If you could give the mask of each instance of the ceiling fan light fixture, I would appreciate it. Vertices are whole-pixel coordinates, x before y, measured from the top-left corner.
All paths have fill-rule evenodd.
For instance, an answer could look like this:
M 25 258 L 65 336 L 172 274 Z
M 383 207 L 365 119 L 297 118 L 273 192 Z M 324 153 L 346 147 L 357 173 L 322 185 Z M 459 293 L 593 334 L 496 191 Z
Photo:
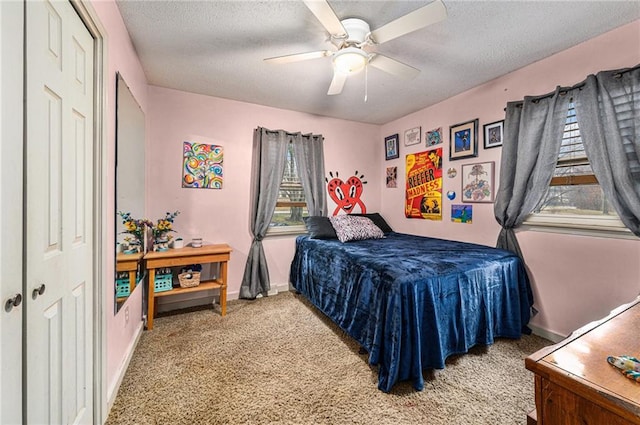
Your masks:
M 350 18 L 340 21 L 347 32 L 346 42 L 353 44 L 360 44 L 365 43 L 370 34 L 370 27 L 368 23 L 363 20 L 356 18 Z
M 364 69 L 368 62 L 369 56 L 366 52 L 361 49 L 354 47 L 347 47 L 335 53 L 333 57 L 334 70 L 339 73 L 346 74 L 354 74 Z

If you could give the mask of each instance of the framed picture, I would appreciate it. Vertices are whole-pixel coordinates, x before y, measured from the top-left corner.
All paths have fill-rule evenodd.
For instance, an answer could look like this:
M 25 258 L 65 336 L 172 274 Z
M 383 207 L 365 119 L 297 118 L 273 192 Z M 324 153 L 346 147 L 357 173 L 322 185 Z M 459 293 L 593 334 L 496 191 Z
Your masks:
M 502 146 L 503 141 L 504 127 L 504 120 L 503 120 L 483 125 L 484 135 L 484 149 L 493 148 L 497 147 Z
M 414 144 L 419 144 L 421 140 L 421 127 L 416 127 L 405 131 L 405 146 L 416 145 Z
M 395 135 L 388 136 L 384 138 L 385 146 L 385 159 L 388 160 L 392 159 L 399 158 L 398 139 L 398 134 L 393 134 Z
M 471 205 L 457 205 L 453 204 L 455 205 L 451 205 L 451 221 L 454 222 L 459 223 L 472 224 L 473 206 Z
M 406 155 L 405 194 L 405 218 L 411 218 L 437 220 L 442 220 L 442 163 L 443 147 Z
M 454 160 L 472 157 L 477 157 L 478 153 L 477 148 L 477 140 L 478 118 L 470 121 L 458 124 L 450 127 L 450 134 L 449 159 Z
M 182 188 L 193 188 L 222 189 L 223 185 L 223 147 L 218 145 L 213 145 L 188 141 L 183 141 L 183 161 L 182 166 L 183 170 L 182 181 Z
M 494 161 L 479 163 L 462 165 L 462 190 L 461 194 L 462 198 L 462 202 L 471 203 L 493 203 L 495 190 L 494 183 Z
M 439 127 L 439 128 L 429 131 L 426 132 L 425 136 L 426 146 L 433 146 L 442 143 L 442 127 Z
M 389 188 L 396 188 L 397 186 L 397 166 L 392 166 L 394 167 L 387 167 L 386 170 L 386 187 Z

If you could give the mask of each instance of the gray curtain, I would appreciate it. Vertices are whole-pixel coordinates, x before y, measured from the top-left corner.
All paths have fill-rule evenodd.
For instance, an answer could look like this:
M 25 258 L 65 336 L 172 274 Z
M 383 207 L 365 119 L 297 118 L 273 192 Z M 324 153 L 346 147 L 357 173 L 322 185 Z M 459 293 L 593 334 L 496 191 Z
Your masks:
M 621 220 L 636 236 L 640 236 L 640 65 L 629 70 L 605 71 L 588 77 L 583 87 L 573 93 L 577 118 L 585 151 L 595 175 L 606 197 L 618 214 Z
M 498 237 L 497 247 L 510 250 L 523 257 L 514 231 L 534 209 L 546 193 L 556 166 L 569 104 L 569 96 L 559 86 L 554 93 L 537 97 L 525 97 L 524 102 L 511 102 L 506 105 L 505 129 L 502 153 L 499 186 L 494 207 L 495 216 L 502 228 Z
M 254 130 L 253 150 L 251 208 L 251 230 L 254 239 L 250 248 L 240 289 L 239 298 L 255 299 L 258 294 L 266 296 L 270 288 L 269 274 L 262 241 L 267 231 L 273 215 L 278 196 L 279 188 L 283 177 L 288 143 L 287 133 L 281 130 L 273 131 L 260 127 Z
M 259 127 L 254 132 L 253 150 L 251 208 L 251 229 L 253 240 L 248 256 L 241 285 L 239 298 L 254 299 L 259 294 L 266 296 L 270 288 L 269 272 L 262 242 L 273 216 L 284 172 L 288 145 L 292 143 L 297 167 L 303 188 L 306 202 L 310 215 L 326 215 L 327 210 L 324 186 L 324 172 L 323 137 L 319 135 L 291 133 L 281 130 L 274 131 Z
M 295 158 L 304 193 L 308 211 L 310 216 L 327 216 L 326 195 L 324 177 L 325 176 L 324 165 L 323 143 L 324 139 L 321 135 L 317 135 L 296 133 L 292 137 Z

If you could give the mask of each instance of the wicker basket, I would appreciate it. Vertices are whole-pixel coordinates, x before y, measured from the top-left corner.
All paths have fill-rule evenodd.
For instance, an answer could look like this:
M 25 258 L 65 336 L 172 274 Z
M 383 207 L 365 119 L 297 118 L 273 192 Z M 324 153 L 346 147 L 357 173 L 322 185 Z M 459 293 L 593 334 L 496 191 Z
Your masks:
M 180 287 L 184 288 L 188 288 L 198 286 L 200 283 L 200 272 L 183 272 L 178 275 L 179 283 L 180 283 Z

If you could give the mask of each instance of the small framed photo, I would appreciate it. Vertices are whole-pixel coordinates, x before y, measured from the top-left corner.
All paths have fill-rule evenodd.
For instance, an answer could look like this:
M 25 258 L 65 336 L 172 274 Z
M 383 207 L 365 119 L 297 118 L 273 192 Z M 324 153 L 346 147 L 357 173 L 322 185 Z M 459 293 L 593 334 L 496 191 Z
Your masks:
M 405 131 L 405 146 L 416 145 L 414 144 L 419 144 L 421 140 L 421 127 L 416 127 Z
M 459 223 L 472 224 L 473 206 L 471 205 L 457 205 L 453 204 L 451 207 L 451 221 L 454 222 Z
M 395 135 L 388 136 L 384 138 L 385 146 L 385 160 L 387 160 L 399 158 L 398 139 L 398 134 L 393 134 Z
M 425 135 L 426 146 L 434 146 L 439 144 L 442 143 L 442 127 L 439 127 L 439 128 L 429 131 L 426 132 Z
M 483 125 L 484 133 L 484 149 L 494 148 L 497 147 L 502 146 L 503 141 L 504 127 L 504 120 L 503 120 Z
M 387 167 L 386 170 L 386 187 L 389 188 L 396 188 L 397 186 L 397 166 L 392 166 L 394 167 Z
M 493 203 L 495 190 L 494 185 L 494 161 L 479 163 L 462 165 L 462 190 L 461 194 L 462 198 L 462 202 L 469 203 Z
M 478 156 L 477 141 L 478 118 L 470 121 L 454 125 L 450 127 L 450 135 L 449 158 L 450 160 L 454 160 Z

